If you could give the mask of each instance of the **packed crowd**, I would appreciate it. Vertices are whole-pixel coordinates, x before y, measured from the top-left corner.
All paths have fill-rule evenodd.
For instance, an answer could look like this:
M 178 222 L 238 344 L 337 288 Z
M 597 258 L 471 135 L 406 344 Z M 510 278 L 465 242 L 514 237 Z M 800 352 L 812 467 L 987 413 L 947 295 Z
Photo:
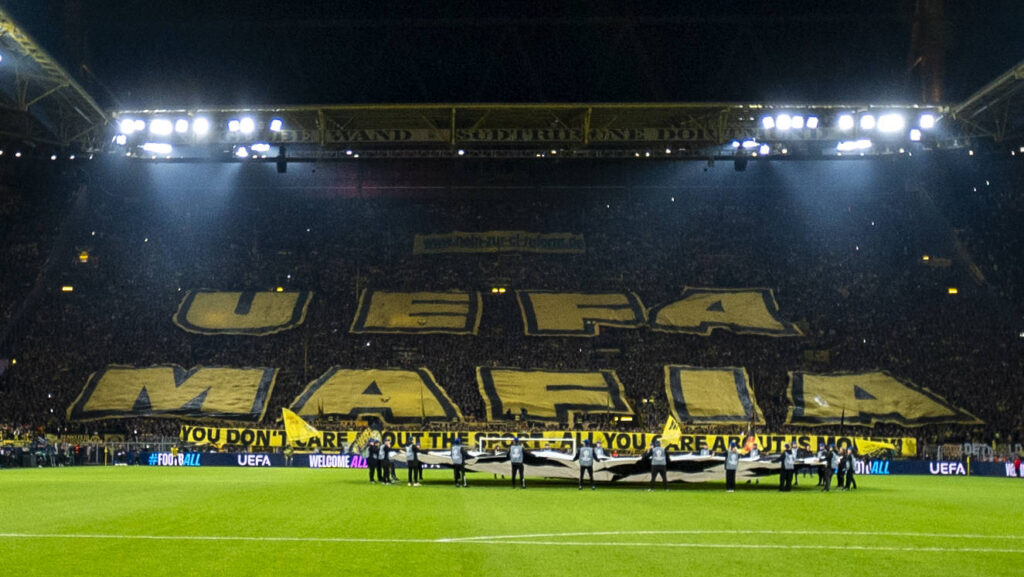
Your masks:
M 229 166 L 165 166 L 98 167 L 79 175 L 86 197 L 63 222 L 49 213 L 28 217 L 13 212 L 38 185 L 5 192 L 16 208 L 4 209 L 20 226 L 43 228 L 64 222 L 76 251 L 88 250 L 88 263 L 60 253 L 60 281 L 74 285 L 74 293 L 60 293 L 53 285 L 32 312 L 31 322 L 4 345 L 17 362 L 0 379 L 0 422 L 50 431 L 176 436 L 177 421 L 144 419 L 93 423 L 65 422 L 64 414 L 92 372 L 109 365 L 263 366 L 281 369 L 267 415 L 268 421 L 328 368 L 428 367 L 469 421 L 448 427 L 481 428 L 486 417 L 473 370 L 484 365 L 535 368 L 615 368 L 638 415 L 632 427 L 659 431 L 669 413 L 662 374 L 664 364 L 747 367 L 769 431 L 786 431 L 788 371 L 838 372 L 883 369 L 934 391 L 986 421 L 984 428 L 936 426 L 913 432 L 934 440 L 1019 440 L 1024 429 L 1020 307 L 1024 280 L 1018 260 L 1021 170 L 992 160 L 985 165 L 1002 191 L 969 199 L 974 210 L 959 210 L 959 183 L 975 173 L 947 168 L 956 178 L 920 166 L 876 161 L 817 163 L 785 168 L 809 184 L 786 184 L 779 175 L 741 181 L 721 166 L 702 182 L 672 175 L 674 164 L 587 162 L 530 166 L 494 161 L 480 170 L 456 169 L 439 161 L 320 166 L 321 175 L 295 168 L 302 183 L 263 173 L 224 177 Z M 674 300 L 685 286 L 773 288 L 783 316 L 803 327 L 803 338 L 741 336 L 719 330 L 709 337 L 609 328 L 593 339 L 526 337 L 513 291 L 520 288 L 583 291 L 634 291 L 648 307 Z M 296 329 L 265 337 L 203 336 L 183 332 L 170 319 L 188 289 L 265 290 L 278 286 L 315 292 L 305 324 Z M 352 335 L 348 331 L 363 288 L 403 290 L 480 290 L 485 296 L 479 335 Z M 413 234 L 456 231 L 516 230 L 583 233 L 588 249 L 583 255 L 493 254 L 413 255 Z M 39 252 L 56 234 L 42 230 L 31 255 L 8 232 L 1 258 L 23 263 L 24 274 L 2 276 L 4 311 L 14 308 L 47 255 Z M 607 417 L 593 413 L 568 426 L 602 428 L 614 426 Z M 76 183 L 71 177 L 53 202 L 67 208 Z M 976 258 L 986 281 L 977 283 L 964 254 Z M 872 434 L 905 434 L 896 426 L 878 426 Z M 506 294 L 491 295 L 492 286 L 508 287 Z M 964 230 L 950 235 L 950 221 Z

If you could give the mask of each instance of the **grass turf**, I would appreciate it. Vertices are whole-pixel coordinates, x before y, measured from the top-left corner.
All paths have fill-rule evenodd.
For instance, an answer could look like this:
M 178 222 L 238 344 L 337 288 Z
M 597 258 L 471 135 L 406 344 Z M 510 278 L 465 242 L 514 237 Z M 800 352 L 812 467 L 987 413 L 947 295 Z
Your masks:
M 808 476 L 792 494 L 778 493 L 771 479 L 760 485 L 741 485 L 729 495 L 722 484 L 671 485 L 668 493 L 628 484 L 578 491 L 574 483 L 528 480 L 528 490 L 511 490 L 505 482 L 471 474 L 469 489 L 454 489 L 448 471 L 426 471 L 427 483 L 421 487 L 369 485 L 362 470 L 107 467 L 0 471 L 0 575 L 167 576 L 346 575 L 611 575 L 670 574 L 727 576 L 789 573 L 891 575 L 1020 575 L 1024 567 L 1024 484 L 1013 478 L 860 477 L 857 492 L 821 494 Z

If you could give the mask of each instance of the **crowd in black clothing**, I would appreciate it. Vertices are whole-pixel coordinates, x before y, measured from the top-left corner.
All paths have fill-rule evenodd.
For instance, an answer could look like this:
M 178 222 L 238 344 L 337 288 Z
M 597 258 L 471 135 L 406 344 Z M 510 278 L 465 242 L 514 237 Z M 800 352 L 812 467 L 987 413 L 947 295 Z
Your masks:
M 254 185 L 209 174 L 207 189 L 192 183 L 194 166 L 135 167 L 135 179 L 99 169 L 81 176 L 88 199 L 67 222 L 76 247 L 87 246 L 92 258 L 85 264 L 61 253 L 61 277 L 76 288 L 66 295 L 50 287 L 26 326 L 6 346 L 19 363 L 0 378 L 0 422 L 81 434 L 104 430 L 127 434 L 177 436 L 177 421 L 148 419 L 95 423 L 65 422 L 64 415 L 91 373 L 108 365 L 263 366 L 280 369 L 266 419 L 273 419 L 313 380 L 330 368 L 428 367 L 470 422 L 455 427 L 480 428 L 486 417 L 473 370 L 483 365 L 557 369 L 615 368 L 638 418 L 632 427 L 659 431 L 669 412 L 662 379 L 664 364 L 747 368 L 769 431 L 786 431 L 788 371 L 836 372 L 881 369 L 935 391 L 986 421 L 985 428 L 935 426 L 922 429 L 928 438 L 991 441 L 996 434 L 1020 439 L 1024 425 L 1020 323 L 1022 279 L 1019 261 L 1020 169 L 991 161 L 989 166 L 1002 192 L 985 194 L 995 205 L 957 214 L 957 189 L 927 171 L 872 161 L 841 163 L 831 181 L 824 163 L 792 169 L 813 175 L 814 185 L 740 183 L 724 177 L 710 185 L 673 183 L 665 168 L 629 163 L 612 166 L 553 166 L 524 177 L 522 165 L 505 166 L 513 181 L 529 181 L 533 187 L 479 191 L 454 187 L 414 196 L 398 188 L 368 193 L 369 184 L 398 182 L 403 170 L 419 179 L 444 181 L 445 166 L 413 167 L 397 162 L 361 169 L 361 196 L 328 186 Z M 649 307 L 675 300 L 685 286 L 773 288 L 782 316 L 800 324 L 803 338 L 772 338 L 716 332 L 710 336 L 667 334 L 644 329 L 606 329 L 596 339 L 525 337 L 513 290 L 632 291 Z M 205 336 L 183 332 L 170 321 L 187 289 L 268 290 L 278 286 L 315 292 L 305 323 L 299 328 L 267 337 Z M 402 290 L 480 290 L 485 296 L 479 335 L 352 335 L 349 329 L 362 288 Z M 583 233 L 588 251 L 581 255 L 496 254 L 413 255 L 413 234 L 454 231 L 516 230 Z M 22 275 L 2 275 L 4 306 L 9 311 L 37 274 L 53 231 L 40 232 L 34 253 L 6 237 L 0 260 L 20 263 Z M 599 428 L 614 426 L 608 417 L 593 413 L 568 426 Z M 987 283 L 976 284 L 962 253 L 975 256 Z M 869 184 L 844 180 L 844 170 L 877 172 Z M 28 218 L 28 229 L 55 222 L 53 214 Z M 949 267 L 923 264 L 924 254 L 953 260 Z M 883 425 L 870 434 L 908 434 L 899 427 Z M 970 220 L 960 225 L 961 252 L 948 221 Z M 596 188 L 596 171 L 617 186 Z M 506 294 L 491 295 L 491 286 L 508 287 Z M 150 168 L 156 185 L 139 178 Z M 827 360 L 806 353 L 827 350 Z

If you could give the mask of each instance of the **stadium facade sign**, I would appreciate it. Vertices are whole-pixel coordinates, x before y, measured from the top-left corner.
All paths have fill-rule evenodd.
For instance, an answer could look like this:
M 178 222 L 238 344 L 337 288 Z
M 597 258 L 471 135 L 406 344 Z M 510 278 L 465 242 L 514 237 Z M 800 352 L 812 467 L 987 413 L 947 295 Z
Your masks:
M 453 132 L 449 129 L 376 128 L 369 129 L 283 130 L 267 133 L 265 137 L 267 141 L 278 144 L 316 144 L 322 140 L 326 144 L 463 144 L 586 143 L 670 143 L 741 139 L 749 136 L 749 131 L 739 127 L 718 127 L 711 129 L 696 127 L 641 127 L 619 128 L 592 128 L 588 130 L 578 127 L 530 128 L 499 127 L 495 128 L 458 128 Z M 243 141 L 244 135 L 229 132 L 224 134 L 225 142 Z

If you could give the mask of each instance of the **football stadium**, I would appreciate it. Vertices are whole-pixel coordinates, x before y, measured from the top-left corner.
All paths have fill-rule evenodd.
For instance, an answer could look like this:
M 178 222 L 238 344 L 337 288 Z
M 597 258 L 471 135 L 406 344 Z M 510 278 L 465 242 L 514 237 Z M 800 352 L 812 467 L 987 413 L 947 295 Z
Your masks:
M 1024 84 L 1023 7 L 1014 3 L 917 0 L 823 7 L 810 2 L 512 5 L 237 2 L 1 2 L 0 22 L 0 575 L 566 575 L 742 575 L 837 572 L 883 575 L 1020 575 L 1024 564 Z

